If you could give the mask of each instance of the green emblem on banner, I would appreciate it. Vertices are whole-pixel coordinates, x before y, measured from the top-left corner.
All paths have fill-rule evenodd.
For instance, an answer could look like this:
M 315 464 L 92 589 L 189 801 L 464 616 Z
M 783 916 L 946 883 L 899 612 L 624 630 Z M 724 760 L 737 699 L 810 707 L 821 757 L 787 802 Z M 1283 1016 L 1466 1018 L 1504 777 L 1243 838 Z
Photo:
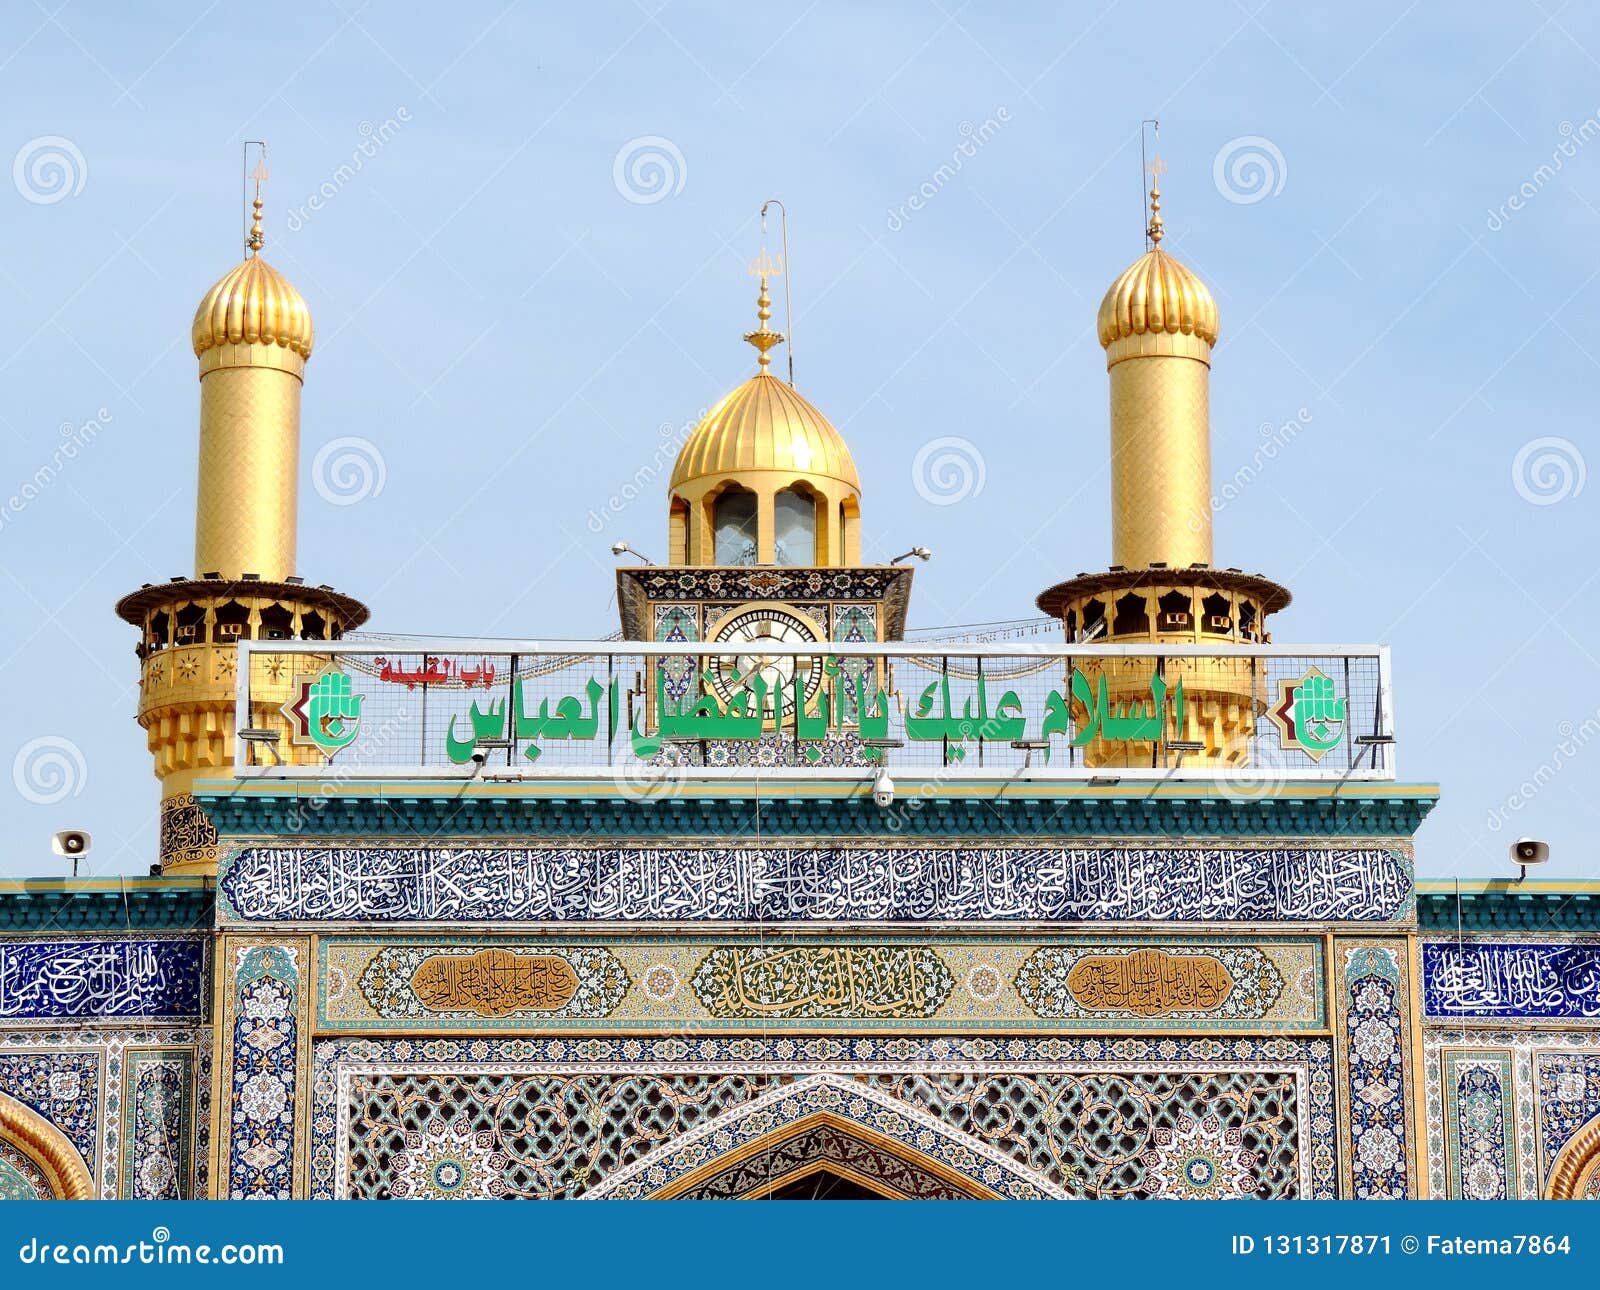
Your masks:
M 1304 752 L 1317 762 L 1342 741 L 1346 719 L 1347 700 L 1337 697 L 1334 682 L 1313 666 L 1301 678 L 1279 682 L 1279 701 L 1269 714 L 1280 731 L 1282 747 Z
M 314 746 L 329 756 L 352 743 L 358 734 L 363 696 L 353 694 L 349 675 L 330 666 L 319 673 L 298 675 L 295 679 L 295 697 L 281 709 L 290 724 L 293 744 Z

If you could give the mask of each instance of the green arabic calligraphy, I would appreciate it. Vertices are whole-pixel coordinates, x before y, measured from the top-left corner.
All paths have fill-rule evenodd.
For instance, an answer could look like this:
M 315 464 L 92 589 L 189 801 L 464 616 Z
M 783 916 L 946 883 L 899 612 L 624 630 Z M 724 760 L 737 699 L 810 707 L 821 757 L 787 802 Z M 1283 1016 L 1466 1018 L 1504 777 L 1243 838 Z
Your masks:
M 783 690 L 789 688 L 794 739 L 807 746 L 807 759 L 816 762 L 829 735 L 852 729 L 859 735 L 870 759 L 880 759 L 889 740 L 891 696 L 902 706 L 904 738 L 917 742 L 943 742 L 949 760 L 963 761 L 968 743 L 990 741 L 1017 743 L 1027 738 L 1029 719 L 1017 691 L 1005 689 L 991 707 L 987 682 L 980 673 L 972 690 L 956 705 L 949 673 L 923 687 L 913 708 L 881 687 L 874 669 L 858 677 L 848 676 L 837 657 L 827 657 L 823 673 L 833 681 L 809 696 L 801 675 L 775 686 L 764 669 L 753 669 L 750 675 L 702 673 L 703 694 L 675 700 L 668 694 L 666 668 L 655 667 L 653 732 L 642 704 L 626 730 L 635 757 L 652 760 L 668 742 L 752 741 L 789 724 Z M 471 734 L 457 734 L 457 716 L 452 715 L 445 736 L 450 761 L 464 765 L 480 747 L 522 745 L 524 758 L 536 762 L 546 741 L 596 739 L 603 729 L 608 741 L 618 735 L 619 687 L 590 676 L 580 695 L 540 698 L 535 712 L 521 677 L 511 683 L 509 730 L 506 698 L 474 700 L 466 719 Z M 1055 735 L 1067 736 L 1073 749 L 1101 741 L 1160 743 L 1184 730 L 1185 698 L 1182 679 L 1170 688 L 1158 671 L 1150 677 L 1148 698 L 1112 698 L 1104 672 L 1094 678 L 1073 667 L 1066 695 L 1055 689 L 1047 694 L 1037 737 L 1046 744 Z M 1296 701 L 1297 722 L 1308 744 L 1327 733 L 1327 722 L 1343 722 L 1345 703 L 1333 696 L 1331 680 L 1318 687 L 1302 686 Z M 354 724 L 336 734 L 342 747 L 354 737 Z M 855 681 L 859 703 L 845 694 L 845 681 Z M 715 687 L 718 680 L 732 695 L 722 702 Z M 343 700 L 359 708 L 360 698 L 350 698 L 346 679 Z M 337 699 L 330 685 L 327 702 Z

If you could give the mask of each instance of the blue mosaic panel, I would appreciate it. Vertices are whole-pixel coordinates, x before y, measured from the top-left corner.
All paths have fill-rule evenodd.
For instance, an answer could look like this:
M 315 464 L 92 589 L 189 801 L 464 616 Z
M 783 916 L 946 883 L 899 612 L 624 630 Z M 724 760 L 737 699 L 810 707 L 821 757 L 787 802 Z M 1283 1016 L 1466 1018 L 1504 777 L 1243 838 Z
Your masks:
M 1512 1053 L 1508 1050 L 1449 1050 L 1444 1056 L 1444 1108 L 1448 1196 L 1453 1199 L 1515 1199 L 1519 1195 L 1516 1180 L 1516 1143 Z
M 241 951 L 235 982 L 235 1013 L 232 1024 L 232 1061 L 227 1188 L 228 1199 L 291 1198 L 296 1124 L 300 976 L 295 951 L 277 946 L 256 946 Z
M 191 1198 L 193 1126 L 193 1073 L 196 1055 L 190 1049 L 130 1050 L 125 1057 L 123 1096 L 121 1197 L 134 1199 L 170 1200 Z
M 1133 846 L 897 848 L 771 846 L 759 848 L 452 848 L 246 847 L 227 861 L 220 883 L 219 914 L 237 920 L 450 922 L 739 921 L 781 922 L 834 921 L 1399 921 L 1415 909 L 1409 859 L 1388 849 Z
M 1346 1056 L 1348 1068 L 1351 1190 L 1355 1199 L 1406 1199 L 1410 1169 L 1405 1054 L 1408 1043 L 1402 1010 L 1403 984 L 1397 951 L 1390 947 L 1366 946 L 1344 950 Z
M 1600 943 L 1559 944 L 1432 941 L 1422 946 L 1423 998 L 1425 1016 L 1432 1018 L 1558 1019 L 1585 1020 L 1600 1018 Z
M 1535 1077 L 1540 1129 L 1541 1185 L 1548 1184 L 1551 1169 L 1562 1147 L 1600 1111 L 1600 1054 L 1568 1051 L 1547 1051 L 1535 1053 Z
M 126 1018 L 155 1021 L 195 1021 L 201 1017 L 204 988 L 206 942 L 201 938 L 60 940 L 30 939 L 0 941 L 0 1023 L 84 1017 L 98 1020 Z
M 96 1172 L 100 1106 L 101 1054 L 97 1051 L 0 1052 L 0 1091 L 12 1096 L 50 1121 L 75 1146 L 92 1175 Z

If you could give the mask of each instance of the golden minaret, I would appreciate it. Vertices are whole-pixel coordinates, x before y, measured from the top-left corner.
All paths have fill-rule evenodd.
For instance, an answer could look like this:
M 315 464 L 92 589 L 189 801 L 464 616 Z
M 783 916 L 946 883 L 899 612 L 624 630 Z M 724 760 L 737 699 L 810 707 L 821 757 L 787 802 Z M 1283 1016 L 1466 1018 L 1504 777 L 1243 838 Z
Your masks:
M 1071 643 L 1245 644 L 1269 642 L 1264 620 L 1290 602 L 1288 590 L 1259 575 L 1213 567 L 1209 390 L 1212 350 L 1219 332 L 1215 298 L 1200 278 L 1163 249 L 1159 159 L 1153 167 L 1146 252 L 1111 284 L 1098 310 L 1097 332 L 1106 356 L 1110 388 L 1112 566 L 1106 573 L 1078 575 L 1043 592 L 1037 602 L 1042 611 L 1062 619 Z M 1184 753 L 1146 743 L 1096 741 L 1085 749 L 1088 765 L 1172 767 L 1183 754 L 1185 766 L 1242 764 L 1266 695 L 1266 680 L 1254 660 L 1218 659 L 1166 659 L 1162 672 L 1169 688 L 1182 678 L 1186 699 L 1182 729 L 1168 729 L 1167 742 L 1204 745 Z M 1104 673 L 1113 703 L 1148 701 L 1157 647 L 1149 655 L 1081 665 L 1094 682 Z
M 192 795 L 196 781 L 226 777 L 234 762 L 237 644 L 240 640 L 335 639 L 367 619 L 366 607 L 326 586 L 308 587 L 295 574 L 301 390 L 314 339 L 310 311 L 298 291 L 260 256 L 263 166 L 254 171 L 256 185 L 246 258 L 208 290 L 196 311 L 191 336 L 199 367 L 201 397 L 194 575 L 145 586 L 118 602 L 117 614 L 140 630 L 141 685 L 138 712 L 162 787 L 160 861 L 165 873 L 215 873 L 218 835 Z M 267 656 L 252 688 L 252 725 L 281 727 L 272 717 L 290 699 L 296 674 L 316 665 L 308 656 Z M 276 751 L 284 762 L 304 760 L 308 753 L 283 741 Z

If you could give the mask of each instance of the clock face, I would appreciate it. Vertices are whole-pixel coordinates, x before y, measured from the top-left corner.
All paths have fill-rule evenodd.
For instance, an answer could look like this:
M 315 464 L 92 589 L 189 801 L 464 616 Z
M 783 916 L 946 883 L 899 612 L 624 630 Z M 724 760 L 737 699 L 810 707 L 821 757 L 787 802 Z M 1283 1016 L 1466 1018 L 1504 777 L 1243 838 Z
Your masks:
M 775 689 L 781 693 L 781 714 L 787 717 L 794 712 L 794 678 L 798 675 L 806 700 L 814 696 L 822 678 L 822 659 L 820 655 L 792 656 L 771 653 L 771 645 L 815 644 L 817 640 L 816 628 L 798 616 L 778 609 L 752 609 L 736 615 L 715 632 L 714 642 L 734 646 L 737 652 L 712 659 L 713 685 L 725 703 L 744 692 L 754 696 L 749 684 L 758 673 L 764 678 L 769 697 Z M 766 712 L 772 712 L 773 699 L 768 697 Z

